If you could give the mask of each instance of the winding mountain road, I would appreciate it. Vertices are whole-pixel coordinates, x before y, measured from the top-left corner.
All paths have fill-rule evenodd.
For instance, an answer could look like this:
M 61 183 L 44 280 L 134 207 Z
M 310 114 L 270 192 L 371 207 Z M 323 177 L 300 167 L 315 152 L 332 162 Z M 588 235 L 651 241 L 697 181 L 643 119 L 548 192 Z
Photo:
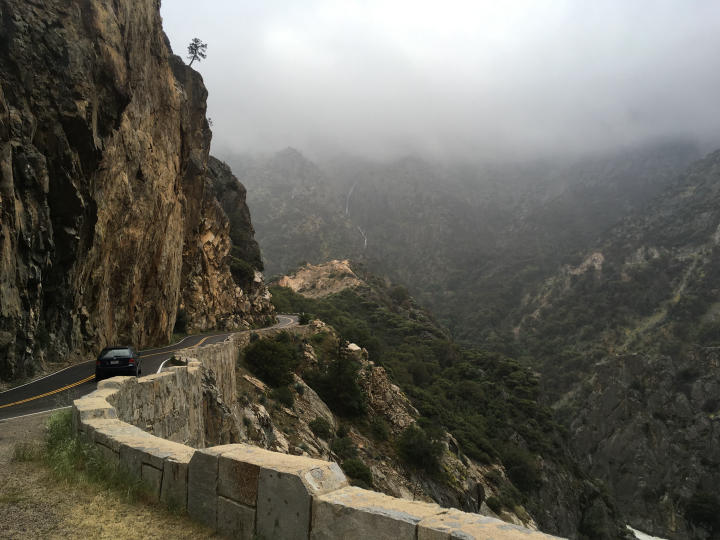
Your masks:
M 69 406 L 73 400 L 96 389 L 95 372 L 95 358 L 88 361 L 65 368 L 57 372 L 0 393 L 0 421 L 35 414 Z M 227 332 L 207 335 L 187 336 L 177 343 L 159 348 L 140 351 L 142 374 L 147 375 L 156 372 L 161 364 L 178 351 L 197 346 L 202 346 L 222 342 L 234 332 Z M 298 324 L 298 317 L 290 315 L 277 315 L 278 323 L 267 328 L 288 328 Z

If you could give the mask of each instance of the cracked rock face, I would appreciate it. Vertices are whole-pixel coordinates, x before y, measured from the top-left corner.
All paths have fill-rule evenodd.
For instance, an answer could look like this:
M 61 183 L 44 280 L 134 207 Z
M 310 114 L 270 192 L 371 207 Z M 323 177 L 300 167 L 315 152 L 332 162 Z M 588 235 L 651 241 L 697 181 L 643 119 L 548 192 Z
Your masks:
M 252 292 L 235 287 L 225 258 L 229 249 L 227 220 L 208 187 L 207 164 L 211 134 L 205 116 L 207 92 L 199 75 L 172 55 L 161 27 L 158 1 L 0 0 L 0 378 L 9 379 L 31 374 L 44 359 L 81 357 L 110 343 L 127 342 L 139 348 L 168 340 L 179 307 L 183 301 L 191 328 L 235 327 L 253 321 L 265 295 L 263 283 L 256 283 Z

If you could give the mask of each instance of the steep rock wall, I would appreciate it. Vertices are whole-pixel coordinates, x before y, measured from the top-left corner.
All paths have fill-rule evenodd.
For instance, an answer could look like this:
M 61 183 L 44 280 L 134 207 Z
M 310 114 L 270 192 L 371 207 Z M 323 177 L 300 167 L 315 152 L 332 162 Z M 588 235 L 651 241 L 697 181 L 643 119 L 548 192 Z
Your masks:
M 128 377 L 116 378 L 117 384 L 107 384 L 114 389 L 105 399 L 116 409 L 118 418 L 158 437 L 197 448 L 217 444 L 217 434 L 224 423 L 218 412 L 236 401 L 236 391 L 235 362 L 240 349 L 248 341 L 237 335 L 222 343 L 187 349 L 180 358 L 183 365 L 166 365 L 161 373 L 152 374 L 141 378 Z
M 162 29 L 158 0 L 0 0 L 0 378 L 9 379 L 31 374 L 44 359 L 67 355 L 79 357 L 108 343 L 130 342 L 139 347 L 168 340 L 181 301 L 191 328 L 235 327 L 254 322 L 257 314 L 232 281 L 226 262 L 228 223 L 207 187 L 206 166 L 211 135 L 205 116 L 206 91 L 201 76 L 173 57 Z M 264 285 L 255 282 L 251 285 L 263 297 Z M 262 317 L 270 310 L 265 298 Z
M 202 193 L 195 194 L 204 202 L 198 209 L 198 220 L 186 224 L 186 249 L 183 260 L 183 273 L 185 277 L 181 307 L 187 311 L 189 316 L 189 329 L 201 329 L 220 326 L 229 329 L 243 328 L 253 323 L 263 323 L 273 316 L 273 309 L 268 291 L 258 270 L 263 270 L 259 247 L 254 238 L 254 232 L 245 198 L 245 188 L 235 179 L 228 166 L 211 156 L 207 160 Z M 245 273 L 234 271 L 238 256 L 247 262 Z M 219 191 L 217 185 L 228 185 L 227 192 Z M 224 291 L 222 295 L 216 294 L 219 290 Z M 187 68 L 180 62 L 182 68 L 191 71 Z

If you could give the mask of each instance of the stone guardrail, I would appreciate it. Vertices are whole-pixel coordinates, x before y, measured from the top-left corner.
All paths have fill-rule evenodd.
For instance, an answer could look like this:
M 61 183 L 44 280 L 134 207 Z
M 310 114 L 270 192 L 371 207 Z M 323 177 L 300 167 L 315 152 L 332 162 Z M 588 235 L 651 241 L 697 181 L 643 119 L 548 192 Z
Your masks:
M 175 425 L 175 433 L 188 434 L 180 422 L 166 422 L 161 418 L 150 418 L 154 412 L 162 416 L 168 410 L 158 401 L 171 394 L 170 389 L 185 388 L 190 399 L 198 393 L 194 386 L 200 379 L 199 373 L 210 364 L 234 378 L 234 363 L 238 350 L 247 344 L 247 336 L 238 335 L 222 344 L 207 346 L 188 354 L 202 359 L 188 362 L 188 366 L 172 367 L 162 373 L 140 378 L 117 377 L 99 382 L 97 390 L 75 401 L 73 407 L 73 423 L 75 430 L 100 449 L 107 459 L 120 463 L 134 476 L 145 483 L 154 499 L 185 511 L 193 518 L 231 537 L 246 540 L 342 539 L 437 540 L 555 538 L 545 534 L 483 516 L 440 507 L 434 504 L 404 500 L 351 486 L 337 463 L 274 452 L 245 444 L 234 444 L 198 449 L 153 435 L 128 422 L 148 422 L 149 427 Z M 139 407 L 145 410 L 137 415 L 131 412 Z M 187 400 L 191 405 L 201 403 L 193 399 Z

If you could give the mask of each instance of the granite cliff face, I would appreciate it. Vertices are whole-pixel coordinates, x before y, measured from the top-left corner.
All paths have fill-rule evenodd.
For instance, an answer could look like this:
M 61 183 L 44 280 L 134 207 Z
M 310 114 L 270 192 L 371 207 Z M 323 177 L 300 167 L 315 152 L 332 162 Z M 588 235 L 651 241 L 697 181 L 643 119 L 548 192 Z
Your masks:
M 211 135 L 205 116 L 207 92 L 200 75 L 173 56 L 162 30 L 158 0 L 121 1 L 0 0 L 0 377 L 7 379 L 31 374 L 43 360 L 80 355 L 112 342 L 130 342 L 139 347 L 168 340 L 179 306 L 186 310 L 190 328 L 201 329 L 217 325 L 240 326 L 265 317 L 270 308 L 266 300 L 245 303 L 247 295 L 264 296 L 264 285 L 253 282 L 248 292 L 235 288 L 227 263 L 229 224 L 208 186 L 207 163 Z

